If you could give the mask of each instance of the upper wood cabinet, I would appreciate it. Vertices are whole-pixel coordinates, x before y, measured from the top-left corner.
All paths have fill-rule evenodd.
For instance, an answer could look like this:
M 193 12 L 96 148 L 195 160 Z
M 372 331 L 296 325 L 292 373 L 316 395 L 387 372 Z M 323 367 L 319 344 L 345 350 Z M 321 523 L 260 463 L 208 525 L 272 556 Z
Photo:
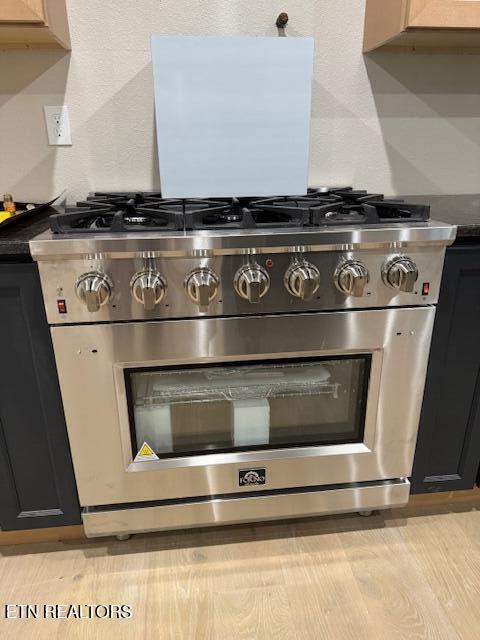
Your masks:
M 43 23 L 45 19 L 43 0 L 3 0 L 0 10 L 0 22 L 22 22 Z
M 411 0 L 407 2 L 408 8 L 408 21 L 407 26 L 410 28 L 431 28 L 464 29 L 476 29 L 480 28 L 480 1 L 476 0 Z
M 480 0 L 366 0 L 364 47 L 365 52 L 380 48 L 391 50 L 405 50 L 463 52 L 480 53 Z
M 51 48 L 70 49 L 70 41 L 65 0 L 0 0 L 0 48 Z

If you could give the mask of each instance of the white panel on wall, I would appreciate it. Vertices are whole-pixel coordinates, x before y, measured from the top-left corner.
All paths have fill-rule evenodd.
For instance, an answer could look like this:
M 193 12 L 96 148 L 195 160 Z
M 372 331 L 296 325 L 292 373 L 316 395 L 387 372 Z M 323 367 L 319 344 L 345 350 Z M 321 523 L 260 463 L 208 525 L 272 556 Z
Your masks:
M 305 193 L 307 188 L 313 61 L 313 38 L 245 37 L 173 37 L 153 36 L 152 43 L 155 101 L 161 184 L 163 197 L 197 197 L 258 196 Z
M 375 192 L 399 194 L 479 193 L 480 183 L 480 55 L 375 53 L 362 56 L 365 1 L 361 0 L 289 0 L 285 3 L 268 0 L 161 0 L 67 0 L 73 52 L 16 50 L 0 51 L 0 138 L 3 148 L 15 151 L 0 155 L 0 193 L 12 193 L 17 200 L 29 202 L 46 201 L 66 189 L 69 203 L 84 199 L 89 190 L 159 190 L 160 182 L 155 129 L 152 60 L 150 41 L 152 33 L 170 36 L 278 36 L 274 20 L 280 11 L 287 10 L 290 18 L 285 41 L 314 36 L 315 52 L 310 143 L 310 184 L 349 184 Z M 68 104 L 74 145 L 70 147 L 50 147 L 46 138 L 43 106 Z M 275 76 L 284 95 L 290 88 L 282 82 L 281 68 Z

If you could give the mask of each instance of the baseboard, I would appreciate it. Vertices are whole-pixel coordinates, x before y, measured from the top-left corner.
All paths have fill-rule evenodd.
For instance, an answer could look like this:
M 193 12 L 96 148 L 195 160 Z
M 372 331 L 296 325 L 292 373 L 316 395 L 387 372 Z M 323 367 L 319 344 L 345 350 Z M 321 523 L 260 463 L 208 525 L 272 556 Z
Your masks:
M 67 526 L 13 531 L 0 531 L 0 545 L 14 545 L 41 542 L 61 541 L 79 539 L 85 538 L 83 525 L 73 525 Z
M 408 506 L 421 506 L 445 504 L 452 504 L 480 500 L 480 488 L 476 487 L 472 489 L 453 491 L 418 494 L 410 496 L 409 502 Z
M 40 542 L 49 542 L 86 539 L 84 531 L 83 525 L 74 525 L 70 526 L 46 528 L 30 530 L 8 531 L 0 531 L 0 546 L 16 545 Z M 464 503 L 480 501 L 480 488 L 476 487 L 474 489 L 448 492 L 442 492 L 431 494 L 418 494 L 411 496 L 408 504 L 405 508 L 420 506 Z M 401 511 L 401 507 L 396 511 Z

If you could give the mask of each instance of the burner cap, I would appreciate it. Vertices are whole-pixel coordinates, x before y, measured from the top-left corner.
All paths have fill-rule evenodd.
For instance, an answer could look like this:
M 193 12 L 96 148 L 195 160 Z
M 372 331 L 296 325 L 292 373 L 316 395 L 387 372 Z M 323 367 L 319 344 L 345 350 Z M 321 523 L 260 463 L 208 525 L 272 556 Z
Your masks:
M 223 216 L 221 217 L 224 219 L 228 222 L 237 222 L 241 220 L 242 218 L 243 217 L 239 214 L 229 213 L 231 214 L 226 214 Z
M 149 218 L 144 216 L 135 216 L 129 215 L 124 218 L 125 222 L 129 224 L 146 224 L 149 220 Z
M 243 217 L 241 213 L 236 212 L 232 212 L 218 213 L 219 214 L 211 213 L 213 214 L 205 213 L 203 216 L 203 223 L 207 225 L 219 224 L 217 225 L 236 223 L 241 222 Z

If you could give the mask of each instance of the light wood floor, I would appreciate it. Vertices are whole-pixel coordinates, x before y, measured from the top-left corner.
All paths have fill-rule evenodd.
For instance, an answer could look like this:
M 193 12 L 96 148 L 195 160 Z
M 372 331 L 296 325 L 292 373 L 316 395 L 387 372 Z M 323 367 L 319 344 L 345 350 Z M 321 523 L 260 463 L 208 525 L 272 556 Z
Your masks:
M 139 535 L 124 543 L 113 539 L 52 542 L 0 547 L 0 639 L 126 639 L 151 638 L 189 640 L 281 640 L 285 639 L 344 640 L 409 639 L 476 640 L 480 639 L 480 499 L 452 505 L 420 505 L 363 518 L 355 515 L 177 533 Z M 135 615 L 131 620 L 4 620 L 4 603 L 131 604 Z

